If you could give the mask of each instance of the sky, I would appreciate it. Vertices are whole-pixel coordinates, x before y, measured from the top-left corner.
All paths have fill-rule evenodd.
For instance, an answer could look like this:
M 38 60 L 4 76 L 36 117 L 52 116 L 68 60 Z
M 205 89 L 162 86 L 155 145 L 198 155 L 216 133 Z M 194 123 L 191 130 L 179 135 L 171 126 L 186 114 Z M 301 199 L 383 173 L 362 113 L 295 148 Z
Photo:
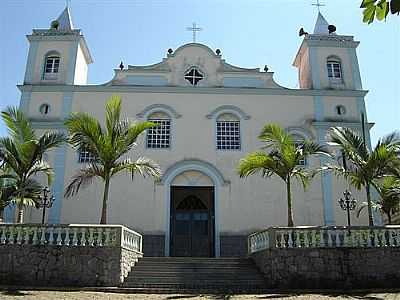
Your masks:
M 270 71 L 275 72 L 274 77 L 276 82 L 288 88 L 298 88 L 298 80 L 297 69 L 291 66 L 302 39 L 297 36 L 300 26 L 312 33 L 318 12 L 312 0 L 119 0 L 70 0 L 70 6 L 74 27 L 82 30 L 92 55 L 94 62 L 89 68 L 89 84 L 103 84 L 111 79 L 121 60 L 126 64 L 143 65 L 156 63 L 166 57 L 167 49 L 175 49 L 185 43 L 191 42 L 192 33 L 186 30 L 195 21 L 203 30 L 197 35 L 197 41 L 207 45 L 213 49 L 221 49 L 223 58 L 229 63 L 243 67 L 261 67 L 268 65 Z M 390 16 L 386 22 L 375 22 L 369 25 L 362 23 L 362 11 L 359 7 L 361 0 L 325 0 L 320 10 L 329 23 L 336 25 L 338 34 L 353 35 L 361 43 L 358 49 L 358 56 L 364 90 L 369 90 L 366 100 L 368 121 L 376 123 L 371 132 L 372 141 L 374 145 L 378 138 L 400 128 L 400 16 Z M 23 82 L 29 45 L 25 35 L 30 34 L 33 28 L 49 28 L 50 22 L 58 17 L 66 5 L 66 0 L 0 0 L 0 35 L 3 39 L 0 43 L 0 109 L 19 104 L 20 93 L 16 86 Z M 4 124 L 0 123 L 0 135 L 6 135 Z

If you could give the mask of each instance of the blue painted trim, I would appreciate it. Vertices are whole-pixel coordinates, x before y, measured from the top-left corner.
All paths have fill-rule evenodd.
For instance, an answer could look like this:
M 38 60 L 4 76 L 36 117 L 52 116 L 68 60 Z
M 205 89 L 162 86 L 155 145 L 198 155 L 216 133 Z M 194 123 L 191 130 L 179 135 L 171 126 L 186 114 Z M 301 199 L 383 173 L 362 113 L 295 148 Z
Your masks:
M 15 210 L 15 205 L 8 205 L 4 210 L 4 221 L 7 223 L 12 223 L 14 222 Z
M 126 76 L 126 78 L 127 84 L 131 85 L 150 86 L 167 86 L 168 82 L 166 78 L 162 76 L 155 76 L 147 75 L 142 76 L 136 75 L 129 75 L 131 76 Z
M 319 89 L 321 88 L 321 84 L 319 71 L 319 67 L 317 53 L 317 48 L 313 47 L 310 47 L 309 50 L 309 57 L 311 72 L 312 81 L 313 85 L 313 89 Z
M 323 121 L 324 117 L 324 107 L 323 98 L 320 96 L 314 96 L 314 116 L 316 121 Z
M 230 113 L 237 116 L 240 119 L 248 120 L 252 117 L 251 116 L 247 114 L 240 108 L 236 106 L 232 105 L 221 105 L 206 115 L 206 118 L 210 119 L 214 118 L 217 119 L 219 115 L 223 114 L 224 113 Z
M 155 112 L 162 112 L 166 114 L 172 118 L 178 118 L 182 117 L 182 115 L 178 113 L 175 109 L 168 105 L 164 104 L 152 104 L 148 106 L 139 113 L 138 112 L 136 116 L 139 118 L 147 118 L 151 114 Z
M 321 185 L 322 183 L 323 208 L 324 214 L 324 221 L 325 225 L 335 225 L 335 220 L 333 203 L 332 198 L 332 176 L 331 172 L 323 172 L 321 175 L 322 180 Z M 317 130 L 318 136 L 318 143 L 322 144 L 326 143 L 324 138 L 326 131 L 320 128 Z M 329 162 L 327 157 L 320 156 L 320 160 L 321 166 Z
M 28 114 L 29 112 L 29 103 L 31 99 L 32 92 L 30 91 L 22 91 L 21 95 L 19 108 L 23 113 Z
M 355 90 L 362 90 L 362 83 L 361 78 L 358 61 L 357 57 L 356 50 L 355 48 L 348 48 L 348 52 L 350 59 L 352 72 L 352 76 L 353 86 Z
M 220 232 L 219 209 L 219 192 L 220 186 L 225 185 L 226 183 L 218 169 L 211 164 L 200 160 L 184 160 L 186 161 L 181 161 L 168 168 L 161 182 L 166 185 L 165 192 L 165 206 L 166 204 L 165 215 L 166 220 L 165 229 L 165 256 L 170 256 L 170 206 L 171 202 L 170 195 L 171 190 L 170 186 L 174 178 L 185 171 L 198 171 L 208 176 L 214 182 L 214 201 L 215 217 L 214 221 L 215 239 L 215 256 L 220 257 Z
M 70 48 L 69 52 L 69 56 L 68 65 L 66 71 L 66 81 L 65 79 L 66 84 L 68 84 L 73 85 L 74 83 L 75 74 L 76 64 L 77 55 L 79 43 L 79 40 L 73 42 Z
M 65 172 L 65 168 L 67 149 L 67 145 L 63 145 L 55 150 L 55 155 L 53 165 L 55 175 L 54 177 L 54 181 L 51 188 L 53 194 L 55 198 L 55 202 L 50 210 L 48 221 L 49 223 L 56 224 L 60 222 L 62 203 L 64 199 L 64 188 Z M 62 118 L 66 118 L 70 113 L 72 108 L 72 104 L 73 94 L 70 92 L 68 92 L 63 94 Z
M 34 71 L 36 66 L 37 54 L 39 43 L 38 41 L 31 41 L 30 43 L 30 47 L 29 49 L 27 62 L 25 74 L 24 78 L 24 82 L 27 83 L 31 83 L 33 80 Z

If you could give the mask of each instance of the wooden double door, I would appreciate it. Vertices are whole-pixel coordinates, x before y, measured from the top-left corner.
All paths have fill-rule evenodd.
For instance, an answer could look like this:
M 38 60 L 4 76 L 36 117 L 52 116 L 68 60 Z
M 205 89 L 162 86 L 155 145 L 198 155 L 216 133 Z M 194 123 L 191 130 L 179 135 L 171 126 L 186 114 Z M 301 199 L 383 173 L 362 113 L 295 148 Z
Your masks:
M 170 227 L 171 231 L 170 248 L 170 252 L 172 256 L 183 257 L 214 257 L 214 187 L 179 187 L 171 186 L 171 222 Z

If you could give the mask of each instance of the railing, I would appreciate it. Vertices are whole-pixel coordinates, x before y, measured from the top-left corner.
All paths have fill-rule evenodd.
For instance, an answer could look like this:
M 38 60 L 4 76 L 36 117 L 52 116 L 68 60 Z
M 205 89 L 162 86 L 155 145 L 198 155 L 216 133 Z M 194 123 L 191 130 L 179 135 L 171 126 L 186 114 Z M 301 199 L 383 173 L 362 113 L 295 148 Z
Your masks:
M 0 245 L 8 244 L 29 245 L 63 246 L 74 247 L 108 247 L 106 246 L 122 247 L 140 253 L 142 252 L 142 236 L 136 232 L 121 225 L 103 225 L 81 224 L 59 224 L 49 225 L 27 224 L 0 224 Z
M 318 227 L 314 226 L 284 227 L 272 227 L 266 230 L 249 235 L 248 240 L 248 252 L 251 254 L 265 249 L 280 248 L 333 248 L 356 247 L 360 248 L 379 247 L 400 247 L 400 225 L 391 225 L 393 226 L 371 227 Z

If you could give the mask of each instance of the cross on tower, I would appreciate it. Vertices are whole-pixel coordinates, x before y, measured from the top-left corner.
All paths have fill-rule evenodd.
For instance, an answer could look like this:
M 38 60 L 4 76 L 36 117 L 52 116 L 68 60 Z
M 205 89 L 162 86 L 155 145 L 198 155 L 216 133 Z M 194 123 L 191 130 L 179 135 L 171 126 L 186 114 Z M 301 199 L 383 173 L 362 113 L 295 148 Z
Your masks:
M 194 24 L 193 22 L 192 27 L 187 27 L 186 30 L 188 31 L 192 31 L 193 37 L 193 43 L 196 43 L 196 32 L 204 30 L 202 29 L 204 28 L 197 27 L 195 22 Z
M 326 5 L 319 2 L 321 1 L 317 0 L 316 1 L 316 3 L 313 3 L 310 5 L 315 6 L 318 8 L 318 12 L 320 12 L 320 8 L 321 6 L 325 6 Z

